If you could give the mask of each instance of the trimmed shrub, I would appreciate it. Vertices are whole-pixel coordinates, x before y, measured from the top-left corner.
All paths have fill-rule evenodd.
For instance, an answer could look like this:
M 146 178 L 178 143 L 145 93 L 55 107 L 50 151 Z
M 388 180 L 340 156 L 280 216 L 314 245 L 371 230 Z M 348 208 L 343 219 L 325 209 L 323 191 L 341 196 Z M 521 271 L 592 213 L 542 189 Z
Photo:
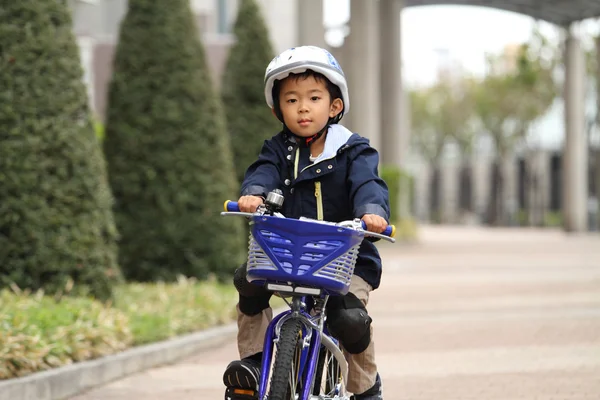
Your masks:
M 243 179 L 245 171 L 257 158 L 264 141 L 277 133 L 282 127 L 267 105 L 264 96 L 264 74 L 267 66 L 274 56 L 267 28 L 262 16 L 258 5 L 255 0 L 240 0 L 238 13 L 234 28 L 236 42 L 230 49 L 221 85 L 222 97 L 226 114 L 227 127 L 231 140 L 234 155 L 237 179 L 240 184 Z
M 127 14 L 121 26 L 120 38 L 114 61 L 114 73 L 109 89 L 109 104 L 105 129 L 104 147 L 109 166 L 109 177 L 115 198 L 115 215 L 120 234 L 120 262 L 126 278 L 137 281 L 174 280 L 179 274 L 204 279 L 212 273 L 222 277 L 229 275 L 243 260 L 242 221 L 238 218 L 224 218 L 219 215 L 224 200 L 236 197 L 235 174 L 220 102 L 212 87 L 203 49 L 188 0 L 155 1 L 151 0 L 130 0 Z
M 108 299 L 111 295 L 111 287 L 120 277 L 116 252 L 116 233 L 111 210 L 112 200 L 106 177 L 105 164 L 93 127 L 76 40 L 73 34 L 70 13 L 64 1 L 48 0 L 21 0 L 4 2 L 0 10 L 0 162 L 0 288 L 13 282 L 20 287 L 36 290 L 43 287 L 46 292 L 60 291 L 71 278 L 84 290 L 101 299 Z

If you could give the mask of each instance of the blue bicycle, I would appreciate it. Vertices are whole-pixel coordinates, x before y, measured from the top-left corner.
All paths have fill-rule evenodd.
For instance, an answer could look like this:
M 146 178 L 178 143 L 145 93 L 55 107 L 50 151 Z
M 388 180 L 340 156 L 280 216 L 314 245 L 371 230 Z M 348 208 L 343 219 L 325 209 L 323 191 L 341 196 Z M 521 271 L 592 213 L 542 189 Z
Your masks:
M 250 235 L 247 268 L 248 280 L 265 288 L 283 298 L 290 308 L 273 318 L 265 335 L 259 390 L 248 397 L 260 400 L 350 400 L 346 391 L 347 373 L 347 363 L 336 339 L 329 335 L 326 326 L 326 307 L 329 296 L 344 295 L 348 292 L 358 253 L 358 248 L 364 237 L 369 236 L 394 242 L 395 227 L 390 225 L 383 234 L 368 232 L 360 219 L 335 223 L 304 218 L 298 219 L 286 218 L 278 212 L 284 202 L 280 191 L 276 190 L 268 194 L 265 203 L 254 213 L 241 213 L 236 202 L 225 201 L 225 211 L 220 215 L 238 215 L 250 218 Z M 238 393 L 249 395 L 245 389 Z

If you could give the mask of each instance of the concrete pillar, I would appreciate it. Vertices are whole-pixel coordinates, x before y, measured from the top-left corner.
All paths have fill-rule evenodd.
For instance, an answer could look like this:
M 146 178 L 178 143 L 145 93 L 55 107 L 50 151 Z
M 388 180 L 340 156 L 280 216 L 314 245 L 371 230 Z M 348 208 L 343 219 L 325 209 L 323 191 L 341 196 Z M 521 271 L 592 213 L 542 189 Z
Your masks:
M 399 159 L 398 163 L 404 172 L 409 171 L 410 143 L 411 122 L 410 113 L 410 106 L 409 95 L 407 91 L 403 90 L 401 92 L 400 110 L 399 114 L 401 119 L 400 126 L 400 133 L 397 137 L 400 148 L 398 156 Z M 400 193 L 398 197 L 401 203 L 399 209 L 401 219 L 409 217 L 411 213 L 408 199 L 410 192 L 410 183 L 407 179 L 401 182 L 400 189 Z
M 380 81 L 379 77 L 380 69 L 379 32 L 379 1 L 351 0 L 350 33 L 348 37 L 344 56 L 346 63 L 345 70 L 349 86 L 351 102 L 351 108 L 346 125 L 351 130 L 370 140 L 371 145 L 381 152 L 380 125 Z
M 447 224 L 454 224 L 458 222 L 459 198 L 459 183 L 460 163 L 454 160 L 443 163 L 441 171 L 441 189 L 440 193 L 441 201 L 441 222 Z
M 383 163 L 401 167 L 401 135 L 403 135 L 401 123 L 402 119 L 402 85 L 401 62 L 400 15 L 402 8 L 401 0 L 379 0 L 380 24 L 380 38 L 381 120 L 381 150 Z
M 348 61 L 347 63 L 348 53 L 347 45 L 345 42 L 343 46 L 338 47 L 334 47 L 328 46 L 327 48 L 330 52 L 335 58 L 338 62 L 342 68 L 348 80 L 348 76 L 350 68 Z M 351 115 L 349 114 L 344 116 L 340 122 L 340 125 L 352 130 Z M 352 91 L 350 95 L 352 103 L 353 101 L 351 114 L 354 110 L 354 99 Z
M 530 224 L 534 226 L 542 226 L 544 222 L 545 216 L 549 209 L 551 192 L 550 165 L 550 156 L 547 151 L 539 150 L 535 150 L 528 154 L 526 167 L 527 171 L 526 191 L 527 201 L 529 208 L 527 211 Z
M 402 0 L 379 0 L 380 26 L 380 54 L 381 126 L 381 154 L 383 164 L 393 166 L 406 171 L 409 141 L 409 129 L 407 100 L 403 91 L 402 79 L 401 34 L 401 22 Z M 409 205 L 409 189 L 408 181 L 402 181 L 398 193 L 398 208 L 401 218 L 405 218 L 410 214 Z
M 415 207 L 415 215 L 418 220 L 422 222 L 430 222 L 430 198 L 431 194 L 430 185 L 432 173 L 431 167 L 426 163 L 422 163 L 419 167 L 417 172 L 414 177 L 415 181 L 414 199 L 413 199 Z
M 501 161 L 501 167 L 503 171 L 503 190 L 504 210 L 502 210 L 503 220 L 506 223 L 511 226 L 517 224 L 518 202 L 518 181 L 519 177 L 518 162 L 517 158 L 513 156 L 510 156 Z
M 581 47 L 580 40 L 573 34 L 573 25 L 567 31 L 565 51 L 565 81 L 564 90 L 565 112 L 565 138 L 563 172 L 563 227 L 568 232 L 582 232 L 587 230 L 587 218 L 586 214 L 588 190 L 587 181 L 587 169 L 588 165 L 587 140 L 585 132 L 585 86 L 586 66 L 584 53 Z
M 473 198 L 473 209 L 478 218 L 477 218 L 480 223 L 486 219 L 490 198 L 490 182 L 492 162 L 489 158 L 480 157 L 478 158 L 474 158 L 472 162 L 472 180 L 473 188 L 472 192 Z
M 323 0 L 302 0 L 297 2 L 298 28 L 298 46 L 311 45 L 318 46 L 323 48 L 327 47 L 325 40 L 325 29 L 323 21 Z

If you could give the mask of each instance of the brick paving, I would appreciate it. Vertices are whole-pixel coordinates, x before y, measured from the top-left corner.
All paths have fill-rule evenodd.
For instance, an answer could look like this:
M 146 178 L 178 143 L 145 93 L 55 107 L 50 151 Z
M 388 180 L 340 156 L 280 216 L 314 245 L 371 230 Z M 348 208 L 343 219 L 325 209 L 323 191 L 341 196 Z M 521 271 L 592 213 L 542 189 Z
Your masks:
M 468 227 L 426 227 L 421 228 L 419 244 L 381 245 L 385 261 L 382 287 L 372 294 L 369 310 L 374 320 L 379 369 L 383 379 L 385 399 L 391 400 L 600 400 L 600 236 L 588 235 L 567 236 L 560 232 L 529 229 L 491 229 Z M 194 400 L 223 399 L 222 372 L 228 362 L 237 356 L 235 343 L 198 354 L 177 364 L 143 372 L 81 395 L 71 400 Z

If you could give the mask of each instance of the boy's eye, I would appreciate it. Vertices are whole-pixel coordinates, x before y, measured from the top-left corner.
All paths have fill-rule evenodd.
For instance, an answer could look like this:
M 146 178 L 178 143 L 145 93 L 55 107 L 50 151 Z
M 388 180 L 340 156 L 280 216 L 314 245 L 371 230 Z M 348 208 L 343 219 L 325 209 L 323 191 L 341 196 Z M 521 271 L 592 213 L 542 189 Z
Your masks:
M 316 101 L 320 99 L 320 97 L 316 96 L 315 96 L 311 97 L 311 99 L 312 101 Z
M 295 103 L 296 101 L 296 99 L 288 99 L 287 102 L 290 103 Z

